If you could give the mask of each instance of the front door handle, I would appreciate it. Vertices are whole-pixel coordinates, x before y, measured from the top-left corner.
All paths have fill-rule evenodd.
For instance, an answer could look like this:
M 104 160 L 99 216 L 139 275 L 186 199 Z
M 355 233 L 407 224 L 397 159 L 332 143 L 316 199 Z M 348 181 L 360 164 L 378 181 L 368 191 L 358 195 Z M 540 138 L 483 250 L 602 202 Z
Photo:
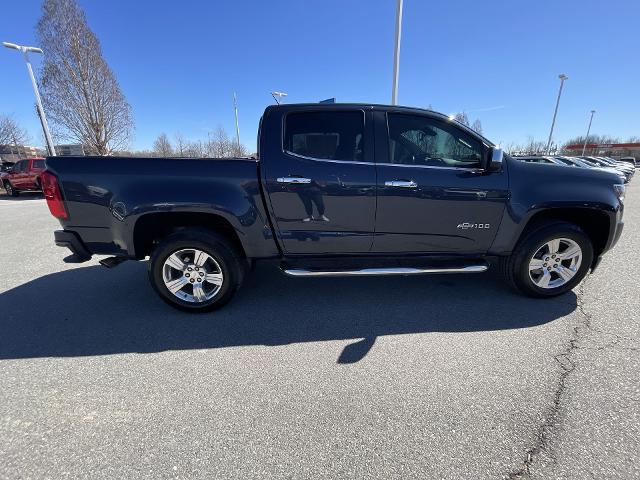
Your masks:
M 394 180 L 390 181 L 385 181 L 385 186 L 390 187 L 411 188 L 417 188 L 417 185 L 418 186 L 416 182 L 412 180 Z
M 311 179 L 302 177 L 278 177 L 277 180 L 278 183 L 287 184 L 309 184 L 311 183 Z

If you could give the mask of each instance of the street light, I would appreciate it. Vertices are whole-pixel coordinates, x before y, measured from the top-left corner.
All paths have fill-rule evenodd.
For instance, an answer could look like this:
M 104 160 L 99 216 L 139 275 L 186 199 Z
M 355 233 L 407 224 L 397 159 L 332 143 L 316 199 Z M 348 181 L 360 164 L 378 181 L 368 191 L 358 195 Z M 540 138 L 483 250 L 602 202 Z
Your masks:
M 282 97 L 286 97 L 288 94 L 283 92 L 273 91 L 275 92 L 271 92 L 271 94 L 279 106 L 281 104 L 282 98 Z
M 235 116 L 236 132 L 236 136 L 238 151 L 238 155 L 240 155 L 240 144 L 239 127 L 238 118 L 237 101 L 236 92 L 234 92 L 233 95 L 233 99 Z
M 403 5 L 403 0 L 397 0 L 396 23 L 395 40 L 394 57 L 393 72 L 392 95 L 392 105 L 397 105 L 398 81 L 399 71 L 400 49 L 402 21 Z
M 593 117 L 596 112 L 596 110 L 591 110 L 591 114 L 587 132 L 584 143 L 582 151 L 582 154 L 584 157 L 585 153 L 586 147 L 592 123 Z
M 550 154 L 550 150 L 553 132 L 555 124 L 557 114 L 560 100 L 563 87 L 564 81 L 568 79 L 568 76 L 564 74 L 559 74 L 559 78 L 561 81 L 560 85 L 556 104 L 554 113 L 550 132 L 547 146 L 546 150 L 547 154 Z
M 17 50 L 23 53 L 36 98 L 37 109 L 40 117 L 46 141 L 50 156 L 56 156 L 56 154 L 52 138 L 49 129 L 38 88 L 29 59 L 28 54 L 29 52 L 43 54 L 43 51 L 39 48 L 35 47 L 23 46 L 7 42 L 3 42 L 3 45 L 8 48 Z

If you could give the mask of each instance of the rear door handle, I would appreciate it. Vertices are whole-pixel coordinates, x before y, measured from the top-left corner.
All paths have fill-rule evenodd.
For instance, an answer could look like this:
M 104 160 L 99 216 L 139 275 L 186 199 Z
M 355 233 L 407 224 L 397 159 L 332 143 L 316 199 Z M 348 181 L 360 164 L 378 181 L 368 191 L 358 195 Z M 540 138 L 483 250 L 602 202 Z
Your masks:
M 418 186 L 416 182 L 412 180 L 393 180 L 389 181 L 385 181 L 385 186 L 389 187 L 410 188 L 417 188 L 417 185 Z
M 311 179 L 302 177 L 278 177 L 277 180 L 278 183 L 287 184 L 309 184 L 311 183 Z

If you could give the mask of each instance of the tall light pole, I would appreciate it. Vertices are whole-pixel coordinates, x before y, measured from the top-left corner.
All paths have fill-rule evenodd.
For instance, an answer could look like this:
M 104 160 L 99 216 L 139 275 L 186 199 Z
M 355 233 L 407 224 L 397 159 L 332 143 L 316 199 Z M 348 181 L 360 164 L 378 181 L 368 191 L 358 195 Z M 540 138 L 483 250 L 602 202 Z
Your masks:
M 238 152 L 240 152 L 240 146 L 239 125 L 238 120 L 237 99 L 236 94 L 235 91 L 233 95 L 234 107 L 235 116 L 236 132 L 237 142 Z
M 560 74 L 559 77 L 561 81 L 560 85 L 556 104 L 553 117 L 550 133 L 546 150 L 546 154 L 550 154 L 550 150 L 552 139 L 553 132 L 555 124 L 557 114 L 560 100 L 562 92 L 564 81 L 568 79 L 568 76 L 564 74 Z
M 396 22 L 394 56 L 393 73 L 392 94 L 392 105 L 397 105 L 398 82 L 399 70 L 400 50 L 403 6 L 403 0 L 397 0 Z
M 585 153 L 586 147 L 588 140 L 589 135 L 591 126 L 592 124 L 593 117 L 596 112 L 596 110 L 591 110 L 590 120 L 588 125 L 588 129 L 586 135 L 582 151 L 582 154 L 584 157 Z
M 280 105 L 282 101 L 282 98 L 287 96 L 288 94 L 284 92 L 274 91 L 275 92 L 271 92 L 271 94 L 278 105 Z
M 46 141 L 50 156 L 56 156 L 56 153 L 46 117 L 42 104 L 41 99 L 28 54 L 30 52 L 43 54 L 43 52 L 40 48 L 34 47 L 23 46 L 7 42 L 3 42 L 3 45 L 8 48 L 18 50 L 23 53 L 33 88 L 36 99 L 36 104 L 41 121 Z

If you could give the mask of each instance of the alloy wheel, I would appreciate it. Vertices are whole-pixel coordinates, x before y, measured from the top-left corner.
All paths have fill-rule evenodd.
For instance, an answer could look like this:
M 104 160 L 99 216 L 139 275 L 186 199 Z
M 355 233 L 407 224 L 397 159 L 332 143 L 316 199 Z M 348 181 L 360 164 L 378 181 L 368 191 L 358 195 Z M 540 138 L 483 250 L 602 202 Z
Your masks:
M 578 243 L 571 239 L 567 238 L 558 238 L 549 241 L 540 246 L 529 261 L 529 276 L 533 283 L 537 286 L 544 289 L 553 289 L 564 285 L 573 279 L 581 266 L 583 253 Z
M 178 250 L 169 255 L 164 262 L 162 270 L 162 275 L 165 286 L 176 297 L 187 302 L 196 304 L 206 302 L 214 298 L 220 291 L 225 280 L 219 264 L 212 256 L 201 250 L 190 248 Z

